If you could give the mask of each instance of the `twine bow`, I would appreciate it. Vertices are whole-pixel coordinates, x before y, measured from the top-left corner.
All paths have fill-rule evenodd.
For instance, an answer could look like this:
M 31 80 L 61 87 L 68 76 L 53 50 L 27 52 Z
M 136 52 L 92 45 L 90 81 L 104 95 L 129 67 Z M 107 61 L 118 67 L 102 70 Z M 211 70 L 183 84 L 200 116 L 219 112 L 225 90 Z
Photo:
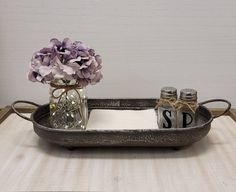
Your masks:
M 55 88 L 52 92 L 52 97 L 55 99 L 59 99 L 59 101 L 60 101 L 63 95 L 66 94 L 71 90 L 72 90 L 76 91 L 80 99 L 81 100 L 79 92 L 78 93 L 77 89 L 81 89 L 82 87 L 76 84 L 74 85 L 60 85 L 52 84 L 51 82 L 50 86 Z M 61 89 L 65 90 L 59 94 L 61 95 L 58 96 L 55 96 L 55 91 L 59 90 Z
M 79 98 L 79 105 L 83 104 L 82 103 L 82 100 L 80 94 L 77 89 L 82 89 L 82 87 L 77 84 L 73 85 L 60 85 L 52 84 L 51 82 L 50 86 L 55 88 L 52 92 L 52 96 L 54 99 L 58 99 L 58 102 L 56 103 L 59 103 L 65 93 L 67 96 L 67 94 L 70 90 L 74 90 L 77 94 Z M 80 108 L 82 107 L 77 108 L 79 109 L 79 113 L 82 119 L 80 122 L 83 122 L 81 121 L 85 120 L 85 116 L 82 109 Z M 64 90 L 58 95 L 60 96 L 55 96 L 55 91 L 59 90 L 62 89 Z
M 196 112 L 197 106 L 197 102 L 193 101 L 188 101 L 178 100 L 175 104 L 175 109 L 178 110 L 183 107 L 187 107 L 188 108 L 194 113 Z
M 197 103 L 193 101 L 189 101 L 177 100 L 175 98 L 171 98 L 167 99 L 159 98 L 161 99 L 157 99 L 155 109 L 156 109 L 161 105 L 165 104 L 166 103 L 170 105 L 174 110 L 178 110 L 183 107 L 186 107 L 189 108 L 194 114 L 197 108 Z
M 161 99 L 157 99 L 155 109 L 156 109 L 161 105 L 166 103 L 170 105 L 174 110 L 175 108 L 176 99 L 175 98 L 171 98 L 167 99 L 159 98 Z

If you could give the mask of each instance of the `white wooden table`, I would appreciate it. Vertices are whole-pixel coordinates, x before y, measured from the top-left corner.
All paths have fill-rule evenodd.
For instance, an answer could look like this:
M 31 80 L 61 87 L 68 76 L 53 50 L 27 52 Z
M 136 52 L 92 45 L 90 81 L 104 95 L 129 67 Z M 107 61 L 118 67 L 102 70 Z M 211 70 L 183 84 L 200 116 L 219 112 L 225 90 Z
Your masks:
M 31 123 L 20 118 L 14 114 L 12 114 L 0 124 L 0 191 L 105 191 L 109 192 L 116 191 L 128 192 L 133 191 L 138 192 L 153 191 L 168 192 L 172 191 L 176 192 L 191 191 L 211 192 L 236 191 L 236 123 L 228 116 L 221 117 L 213 121 L 211 130 L 207 137 L 191 146 L 187 148 L 180 150 L 153 148 L 146 149 L 134 148 L 91 148 L 77 149 L 72 151 L 46 143 L 35 134 Z

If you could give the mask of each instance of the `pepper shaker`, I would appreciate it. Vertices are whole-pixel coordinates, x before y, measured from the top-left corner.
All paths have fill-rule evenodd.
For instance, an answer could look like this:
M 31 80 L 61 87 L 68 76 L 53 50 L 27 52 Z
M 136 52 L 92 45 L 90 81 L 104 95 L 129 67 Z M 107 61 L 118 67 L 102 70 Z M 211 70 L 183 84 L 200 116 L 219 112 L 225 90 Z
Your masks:
M 176 103 L 177 115 L 177 127 L 180 128 L 192 127 L 195 126 L 196 122 L 196 110 L 198 106 L 197 99 L 197 91 L 193 89 L 182 89 L 180 92 L 180 97 Z

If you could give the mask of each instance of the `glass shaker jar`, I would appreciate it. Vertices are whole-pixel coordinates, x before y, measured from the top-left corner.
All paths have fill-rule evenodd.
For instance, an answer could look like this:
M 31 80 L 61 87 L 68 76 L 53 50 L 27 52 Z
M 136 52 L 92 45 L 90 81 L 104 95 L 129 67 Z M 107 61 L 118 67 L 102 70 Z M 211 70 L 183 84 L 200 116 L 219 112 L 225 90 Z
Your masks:
M 156 113 L 157 111 L 157 123 L 159 128 L 171 128 L 176 127 L 176 111 L 174 105 L 177 99 L 177 89 L 173 87 L 163 87 L 161 90 L 160 99 L 157 100 Z
M 180 128 L 192 127 L 195 126 L 196 122 L 196 110 L 198 106 L 197 99 L 197 91 L 193 89 L 182 89 L 180 92 L 180 97 L 178 100 L 176 104 L 177 114 L 177 127 Z

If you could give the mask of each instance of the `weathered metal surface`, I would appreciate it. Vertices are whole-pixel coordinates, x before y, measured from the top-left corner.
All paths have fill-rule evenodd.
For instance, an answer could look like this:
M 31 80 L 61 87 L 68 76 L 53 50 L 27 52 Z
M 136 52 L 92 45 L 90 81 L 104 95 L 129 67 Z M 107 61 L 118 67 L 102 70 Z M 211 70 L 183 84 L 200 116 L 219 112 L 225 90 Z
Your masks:
M 43 139 L 51 143 L 68 147 L 94 147 L 107 146 L 111 147 L 120 146 L 129 146 L 136 147 L 134 146 L 151 147 L 175 147 L 186 146 L 198 141 L 209 133 L 211 123 L 213 118 L 208 109 L 202 106 L 199 107 L 197 123 L 196 127 L 186 128 L 158 129 L 154 130 L 148 128 L 140 130 L 111 130 L 80 130 L 72 129 L 68 130 L 51 128 L 49 122 L 49 105 L 42 105 L 30 116 L 34 126 L 34 131 Z M 94 109 L 109 109 L 126 110 L 124 109 L 136 110 L 154 108 L 155 104 L 155 99 L 90 99 L 88 102 L 89 110 Z

